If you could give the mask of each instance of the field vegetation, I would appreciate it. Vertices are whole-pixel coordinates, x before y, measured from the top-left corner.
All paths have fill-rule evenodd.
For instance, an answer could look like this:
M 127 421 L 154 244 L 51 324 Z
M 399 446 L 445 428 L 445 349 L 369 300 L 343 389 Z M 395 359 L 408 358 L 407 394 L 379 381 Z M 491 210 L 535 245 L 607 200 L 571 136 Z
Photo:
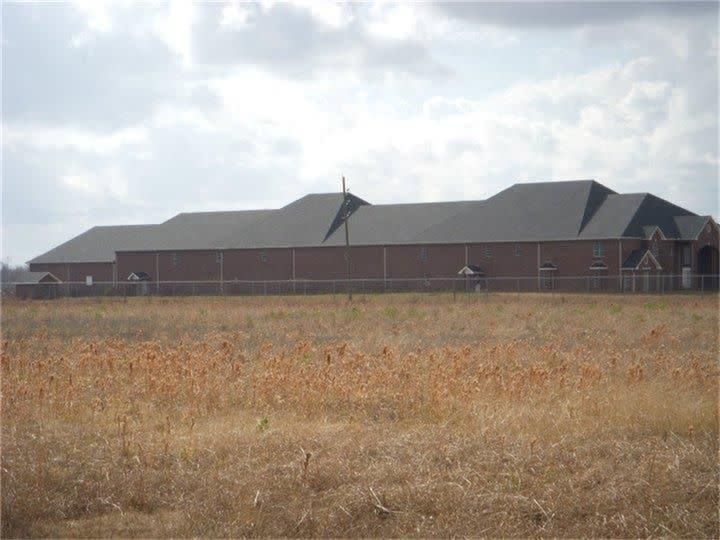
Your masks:
M 248 298 L 143 298 L 5 302 L 2 307 L 2 536 L 233 536 L 611 536 L 718 537 L 718 297 L 705 296 L 497 295 L 482 296 L 410 295 L 359 297 L 350 305 L 342 297 Z

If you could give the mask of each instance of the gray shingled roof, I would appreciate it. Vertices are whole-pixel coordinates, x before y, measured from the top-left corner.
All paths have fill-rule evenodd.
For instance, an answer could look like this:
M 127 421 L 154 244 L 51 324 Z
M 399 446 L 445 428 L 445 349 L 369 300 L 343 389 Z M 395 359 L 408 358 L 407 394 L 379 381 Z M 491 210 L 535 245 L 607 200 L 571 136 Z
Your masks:
M 623 263 L 622 268 L 625 269 L 636 269 L 639 265 L 645 256 L 652 256 L 651 252 L 647 249 L 644 248 L 635 250 L 629 255 Z
M 616 194 L 614 193 L 607 196 L 602 204 L 584 227 L 579 236 L 582 239 L 593 239 L 616 238 L 622 237 L 629 224 L 645 197 L 645 194 Z
M 674 218 L 678 216 L 690 216 L 694 215 L 689 211 L 651 194 L 645 194 L 644 198 L 632 217 L 622 236 L 637 237 L 644 237 L 643 227 L 650 225 L 658 226 L 667 238 L 679 238 L 679 232 Z
M 588 208 L 598 208 L 606 196 L 615 192 L 591 180 L 577 181 L 516 184 L 483 202 L 474 204 L 439 225 L 430 227 L 417 238 L 422 243 L 502 242 L 556 240 L 577 238 L 584 223 L 588 221 Z
M 693 240 L 698 237 L 702 229 L 711 218 L 708 216 L 684 215 L 682 216 L 676 216 L 673 218 L 678 234 L 677 238 L 684 240 Z
M 220 226 L 237 225 L 249 224 L 270 214 L 276 210 L 264 210 L 217 211 L 201 212 L 193 212 L 181 213 L 164 222 L 163 225 L 176 225 L 180 224 L 195 225 L 216 225 Z
M 299 199 L 270 215 L 251 224 L 235 234 L 226 237 L 223 243 L 226 248 L 263 248 L 313 246 L 323 245 L 323 240 L 333 224 L 337 225 L 337 216 L 341 209 L 343 198 L 342 193 L 326 193 L 324 194 L 311 194 Z M 353 195 L 349 195 L 350 201 L 350 209 L 355 210 L 369 203 Z
M 144 236 L 153 232 L 157 225 L 127 225 L 123 226 L 96 226 L 47 252 L 29 261 L 29 263 L 60 263 L 83 262 L 111 262 L 115 260 L 115 251 L 122 250 L 126 246 L 137 242 Z
M 352 245 L 387 245 L 408 244 L 422 242 L 422 234 L 430 227 L 441 223 L 463 211 L 475 205 L 482 204 L 481 201 L 462 201 L 458 202 L 450 202 L 406 204 L 371 205 L 361 206 L 349 220 L 350 241 Z M 345 245 L 344 230 L 339 229 L 323 244 L 328 245 Z
M 206 222 L 179 221 L 170 223 L 163 223 L 147 233 L 124 244 L 118 251 L 164 251 L 187 250 L 218 249 L 230 247 L 224 243 L 228 236 L 241 231 L 249 225 L 242 221 L 238 224 L 229 224 Z
M 372 245 L 541 241 L 578 239 L 643 238 L 651 227 L 659 226 L 667 238 L 694 239 L 709 218 L 699 216 L 650 194 L 619 194 L 592 180 L 516 184 L 484 201 L 468 201 L 410 204 L 372 205 L 350 194 L 350 240 L 352 245 Z M 159 225 L 96 227 L 34 259 L 30 263 L 111 262 L 116 251 L 172 251 L 177 250 L 333 246 L 344 245 L 342 193 L 310 194 L 276 210 L 182 213 Z

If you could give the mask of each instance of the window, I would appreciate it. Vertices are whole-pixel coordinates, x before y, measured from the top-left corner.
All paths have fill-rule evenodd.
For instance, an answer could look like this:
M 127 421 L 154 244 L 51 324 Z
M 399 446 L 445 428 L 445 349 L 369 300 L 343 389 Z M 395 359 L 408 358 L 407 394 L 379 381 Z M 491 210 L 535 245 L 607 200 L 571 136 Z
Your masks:
M 426 247 L 421 247 L 420 250 L 420 260 L 423 261 L 427 261 L 428 259 L 428 248 Z
M 267 263 L 268 261 L 268 257 L 266 253 L 267 252 L 261 251 L 259 257 L 260 255 L 260 261 L 263 263 Z
M 592 273 L 591 278 L 591 289 L 593 290 L 597 290 L 601 289 L 601 285 L 602 281 L 601 276 L 599 272 L 596 271 Z
M 180 264 L 181 260 L 180 255 L 176 253 L 173 253 L 172 258 L 172 262 L 173 266 L 176 266 Z
M 222 251 L 218 251 L 216 254 L 216 261 L 218 264 L 222 264 L 223 262 L 223 253 Z
M 515 245 L 514 248 L 514 254 L 516 257 L 522 255 L 522 247 L 519 245 Z
M 605 245 L 600 242 L 597 242 L 593 243 L 593 256 L 599 258 L 604 257 L 605 255 Z
M 85 278 L 86 286 L 92 286 L 93 284 L 93 276 L 91 275 L 87 275 Z
M 492 256 L 492 252 L 490 246 L 485 246 L 484 251 L 484 257 L 487 258 L 491 258 Z
M 542 288 L 548 290 L 553 289 L 553 276 L 546 273 L 541 278 L 541 282 Z

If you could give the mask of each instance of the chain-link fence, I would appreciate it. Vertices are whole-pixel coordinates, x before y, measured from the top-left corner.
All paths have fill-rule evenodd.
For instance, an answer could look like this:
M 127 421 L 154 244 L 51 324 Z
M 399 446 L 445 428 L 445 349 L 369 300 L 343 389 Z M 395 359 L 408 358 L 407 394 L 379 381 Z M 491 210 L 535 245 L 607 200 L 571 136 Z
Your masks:
M 21 298 L 50 299 L 54 298 L 107 296 L 124 297 L 147 296 L 215 296 L 222 295 L 235 296 L 345 294 L 350 292 L 357 294 L 372 294 L 414 292 L 450 292 L 458 294 L 504 292 L 548 292 L 656 294 L 717 291 L 720 280 L 718 275 L 664 275 L 645 273 L 628 273 L 621 276 L 603 276 L 599 275 L 570 277 L 549 275 L 526 277 L 480 277 L 476 276 L 445 278 L 303 280 L 167 281 L 104 282 L 18 283 L 3 283 L 3 295 Z

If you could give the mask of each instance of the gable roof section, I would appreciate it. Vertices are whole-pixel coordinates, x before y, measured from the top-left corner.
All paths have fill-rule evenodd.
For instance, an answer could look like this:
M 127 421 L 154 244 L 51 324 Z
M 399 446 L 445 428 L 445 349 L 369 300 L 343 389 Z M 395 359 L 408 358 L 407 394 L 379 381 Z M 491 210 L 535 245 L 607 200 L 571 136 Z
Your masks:
M 634 194 L 609 194 L 579 236 L 580 239 L 619 238 L 623 237 L 640 238 L 649 238 L 655 228 L 659 228 L 662 234 L 667 238 L 684 238 L 698 226 L 698 216 L 687 210 L 646 192 Z
M 658 232 L 661 239 L 666 241 L 667 237 L 666 238 L 661 228 L 656 225 L 647 225 L 642 227 L 643 233 L 643 238 L 647 240 L 652 240 L 656 232 Z
M 431 226 L 438 224 L 466 209 L 481 203 L 481 201 L 462 201 L 460 202 L 448 202 L 404 204 L 370 205 L 361 206 L 348 220 L 350 241 L 351 245 L 386 245 L 420 243 L 424 241 L 423 233 Z M 323 244 L 333 246 L 344 245 L 345 241 L 343 231 L 339 229 L 326 240 Z
M 606 196 L 615 192 L 591 180 L 574 181 L 516 184 L 485 201 L 471 206 L 440 224 L 430 228 L 421 235 L 421 242 L 492 242 L 576 239 L 582 227 L 596 211 Z
M 695 216 L 692 212 L 671 203 L 665 200 L 650 194 L 644 194 L 644 198 L 632 217 L 625 230 L 622 236 L 633 237 L 644 237 L 644 233 L 643 227 L 650 225 L 658 226 L 667 238 L 679 238 L 679 232 L 675 218 L 679 216 Z
M 580 233 L 579 238 L 588 239 L 619 238 L 623 236 L 625 231 L 645 198 L 645 194 L 609 194 Z
M 115 252 L 138 241 L 147 234 L 151 234 L 158 226 L 154 225 L 125 225 L 121 226 L 96 226 L 41 255 L 30 260 L 30 264 L 44 263 L 48 264 L 57 263 L 112 262 L 115 260 Z
M 25 270 L 17 276 L 17 278 L 13 281 L 16 283 L 33 283 L 50 282 L 59 283 L 62 281 L 51 273 L 44 271 L 33 271 Z
M 684 215 L 682 216 L 676 216 L 673 218 L 678 234 L 677 238 L 683 240 L 695 240 L 699 235 L 702 230 L 711 218 L 710 216 Z
M 661 270 L 662 268 L 657 260 L 648 249 L 637 249 L 630 254 L 623 263 L 622 268 L 624 270 L 636 270 L 640 268 L 641 264 L 646 261 L 654 266 L 656 270 Z
M 476 265 L 467 265 L 459 270 L 458 275 L 463 275 L 467 276 L 474 275 L 484 275 L 484 270 L 480 267 Z
M 251 248 L 272 248 L 305 246 L 309 247 L 321 245 L 332 225 L 337 226 L 337 220 L 343 201 L 343 193 L 326 193 L 324 194 L 310 194 L 295 201 L 266 217 L 255 222 L 236 234 L 228 237 L 223 241 L 224 247 L 240 249 Z M 367 202 L 353 195 L 349 195 L 351 211 L 367 204 Z

